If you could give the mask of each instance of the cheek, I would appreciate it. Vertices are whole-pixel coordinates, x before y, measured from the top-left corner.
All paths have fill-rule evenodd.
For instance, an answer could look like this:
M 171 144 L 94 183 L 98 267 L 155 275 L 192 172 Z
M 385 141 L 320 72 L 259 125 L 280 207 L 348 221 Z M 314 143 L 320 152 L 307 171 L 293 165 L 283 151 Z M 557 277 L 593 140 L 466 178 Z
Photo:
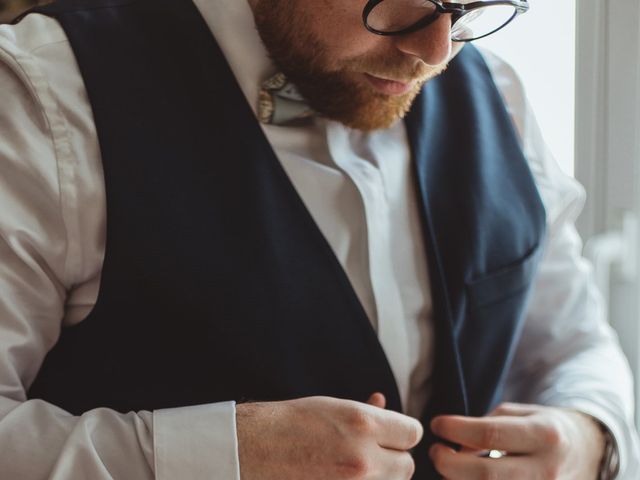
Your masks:
M 315 37 L 319 39 L 329 57 L 337 61 L 362 55 L 375 49 L 380 39 L 366 30 L 362 21 L 362 11 L 367 1 L 347 1 L 341 0 L 336 2 L 322 2 L 323 7 L 327 3 L 325 9 L 318 8 L 313 22 Z

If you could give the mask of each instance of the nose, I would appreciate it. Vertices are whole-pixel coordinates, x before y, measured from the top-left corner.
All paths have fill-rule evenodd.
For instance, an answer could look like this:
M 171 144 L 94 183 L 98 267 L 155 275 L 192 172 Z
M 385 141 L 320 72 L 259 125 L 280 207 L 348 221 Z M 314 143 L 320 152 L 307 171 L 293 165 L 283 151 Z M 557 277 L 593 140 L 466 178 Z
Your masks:
M 440 16 L 437 20 L 425 28 L 412 33 L 395 37 L 394 42 L 397 49 L 406 54 L 415 56 L 419 58 L 429 66 L 437 66 L 447 61 L 451 54 L 452 45 L 451 38 L 451 14 L 445 14 Z

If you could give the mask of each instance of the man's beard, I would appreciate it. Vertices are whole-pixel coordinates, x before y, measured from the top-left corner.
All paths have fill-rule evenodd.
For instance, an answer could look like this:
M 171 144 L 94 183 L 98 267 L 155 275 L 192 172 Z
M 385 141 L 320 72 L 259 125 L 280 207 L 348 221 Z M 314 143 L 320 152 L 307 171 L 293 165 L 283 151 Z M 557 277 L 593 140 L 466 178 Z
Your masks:
M 339 122 L 351 128 L 367 131 L 387 128 L 406 115 L 424 83 L 444 70 L 444 66 L 430 67 L 415 57 L 395 51 L 383 56 L 362 56 L 340 61 L 332 60 L 322 44 L 309 27 L 305 13 L 291 0 L 261 0 L 254 10 L 256 26 L 271 58 L 276 65 L 299 90 L 313 110 L 322 116 Z M 380 93 L 364 80 L 363 73 L 407 83 L 415 82 L 409 93 L 393 96 Z

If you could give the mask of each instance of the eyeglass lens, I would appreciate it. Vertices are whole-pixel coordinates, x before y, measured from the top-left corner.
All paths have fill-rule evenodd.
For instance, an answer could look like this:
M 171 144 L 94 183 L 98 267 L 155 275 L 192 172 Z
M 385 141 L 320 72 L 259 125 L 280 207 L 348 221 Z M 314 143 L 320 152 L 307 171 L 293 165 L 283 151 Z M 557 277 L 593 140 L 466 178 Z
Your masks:
M 384 0 L 376 5 L 370 13 L 367 21 L 370 26 L 376 30 L 383 32 L 393 32 L 403 30 L 417 23 L 424 18 L 432 15 L 436 13 L 436 6 L 432 2 L 423 0 Z
M 401 32 L 428 18 L 437 15 L 437 6 L 429 0 L 384 0 L 375 6 L 371 11 L 367 19 L 368 26 L 380 32 L 389 33 Z M 453 41 L 467 41 L 485 36 L 498 30 L 510 21 L 517 13 L 516 7 L 509 5 L 498 5 L 494 4 L 474 9 L 457 18 L 452 28 L 451 37 Z

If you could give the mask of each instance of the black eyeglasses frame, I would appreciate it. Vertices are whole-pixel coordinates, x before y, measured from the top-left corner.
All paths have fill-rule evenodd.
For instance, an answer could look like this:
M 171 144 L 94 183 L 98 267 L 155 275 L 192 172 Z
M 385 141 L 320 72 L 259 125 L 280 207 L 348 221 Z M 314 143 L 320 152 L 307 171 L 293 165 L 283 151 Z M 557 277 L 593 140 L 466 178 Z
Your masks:
M 406 28 L 396 31 L 381 31 L 371 27 L 368 22 L 368 18 L 374 8 L 385 0 L 369 0 L 363 10 L 362 18 L 365 28 L 371 33 L 382 36 L 396 36 L 409 34 L 425 28 L 435 21 L 443 14 L 452 14 L 451 27 L 464 16 L 474 10 L 484 7 L 498 5 L 506 5 L 515 7 L 514 15 L 506 22 L 501 26 L 494 30 L 478 37 L 462 40 L 451 39 L 457 42 L 468 42 L 488 36 L 500 30 L 506 26 L 518 16 L 528 11 L 529 7 L 528 0 L 490 0 L 478 1 L 466 4 L 462 4 L 453 2 L 444 2 L 440 0 L 425 0 L 433 4 L 436 8 L 433 14 L 425 17 Z

